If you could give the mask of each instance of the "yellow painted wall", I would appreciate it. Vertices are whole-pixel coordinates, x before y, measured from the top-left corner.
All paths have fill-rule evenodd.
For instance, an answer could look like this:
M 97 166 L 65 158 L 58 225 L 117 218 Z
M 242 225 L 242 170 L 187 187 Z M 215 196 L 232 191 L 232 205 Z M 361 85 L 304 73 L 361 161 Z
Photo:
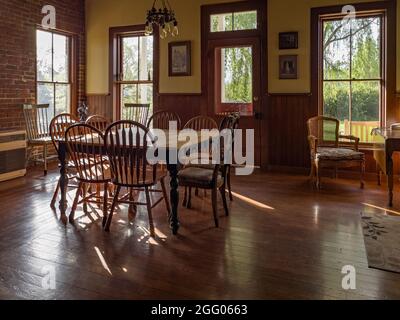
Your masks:
M 371 0 L 269 0 L 268 4 L 269 86 L 268 90 L 272 93 L 301 93 L 310 91 L 310 11 L 312 7 L 359 2 L 374 1 Z M 109 27 L 144 24 L 146 10 L 152 5 L 153 0 L 86 0 L 87 28 L 87 94 L 101 94 L 108 93 L 108 50 Z M 229 2 L 233 0 L 169 0 L 176 13 L 180 26 L 180 35 L 173 41 L 186 40 L 192 40 L 192 77 L 178 77 L 172 78 L 168 77 L 168 42 L 173 39 L 160 40 L 160 92 L 201 93 L 201 56 L 200 49 L 201 45 L 200 28 L 200 5 L 205 4 Z M 278 55 L 282 54 L 299 54 L 299 80 L 278 80 Z M 282 52 L 278 50 L 278 33 L 286 31 L 299 31 L 299 50 L 286 50 Z M 398 19 L 398 42 L 397 87 L 400 92 L 400 19 Z M 398 1 L 398 17 L 400 17 L 400 1 Z
M 170 0 L 171 5 L 175 11 L 179 23 L 180 33 L 178 37 L 164 40 L 160 40 L 160 92 L 201 93 L 201 49 L 200 6 L 204 4 L 228 2 L 232 2 L 232 0 Z M 96 93 L 108 93 L 108 63 L 109 27 L 144 24 L 145 20 L 146 12 L 153 5 L 153 0 L 86 0 L 86 11 L 87 19 L 86 23 L 87 31 L 87 93 L 91 94 Z M 183 41 L 186 40 L 192 40 L 192 77 L 168 77 L 168 41 Z

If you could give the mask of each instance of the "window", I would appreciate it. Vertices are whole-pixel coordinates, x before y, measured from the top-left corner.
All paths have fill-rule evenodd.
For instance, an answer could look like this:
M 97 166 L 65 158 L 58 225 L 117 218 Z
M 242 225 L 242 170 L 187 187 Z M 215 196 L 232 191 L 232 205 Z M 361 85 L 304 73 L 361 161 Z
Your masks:
M 36 30 L 37 60 L 37 104 L 50 104 L 48 117 L 51 118 L 63 112 L 70 112 L 71 106 L 71 57 L 70 53 L 71 45 L 71 37 L 57 33 L 40 30 Z
M 121 111 L 121 118 L 125 119 L 127 115 L 127 109 L 124 107 L 126 103 L 142 104 L 150 104 L 151 111 L 153 107 L 153 36 L 134 35 L 120 37 L 121 56 L 120 67 L 121 71 L 119 85 L 120 83 Z
M 219 47 L 215 49 L 216 68 L 215 73 L 215 87 L 216 97 L 215 106 L 217 114 L 229 112 L 240 112 L 242 116 L 248 116 L 253 115 L 253 46 L 241 46 L 239 47 Z
M 353 135 L 359 137 L 363 143 L 372 142 L 370 133 L 373 128 L 380 126 L 382 122 L 383 106 L 382 94 L 384 86 L 384 80 L 382 68 L 383 63 L 382 44 L 382 15 L 368 16 L 359 16 L 351 22 L 344 22 L 342 18 L 323 20 L 322 61 L 323 65 L 322 86 L 323 111 L 324 115 L 340 119 L 340 134 Z
M 253 11 L 233 12 L 228 13 L 216 14 L 210 15 L 211 22 L 210 27 L 211 25 L 211 32 L 221 32 L 232 31 L 249 30 L 253 30 L 257 29 L 257 10 Z

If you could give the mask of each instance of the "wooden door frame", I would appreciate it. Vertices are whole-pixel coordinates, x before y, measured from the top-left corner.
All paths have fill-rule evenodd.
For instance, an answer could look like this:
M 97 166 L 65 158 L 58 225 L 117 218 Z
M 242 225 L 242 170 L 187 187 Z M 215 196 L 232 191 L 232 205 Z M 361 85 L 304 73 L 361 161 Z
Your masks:
M 214 109 L 210 110 L 209 104 L 210 94 L 208 86 L 209 80 L 213 75 L 209 73 L 208 62 L 210 53 L 208 49 L 209 40 L 225 39 L 248 38 L 259 38 L 260 48 L 260 74 L 261 72 L 259 102 L 262 116 L 260 120 L 260 144 L 263 150 L 260 150 L 261 166 L 262 170 L 267 170 L 269 162 L 268 147 L 267 113 L 268 103 L 268 60 L 267 53 L 268 45 L 267 22 L 267 2 L 264 0 L 254 0 L 250 1 L 236 2 L 211 5 L 205 5 L 201 6 L 201 76 L 202 98 L 203 114 L 215 117 Z M 210 14 L 243 11 L 248 11 L 250 10 L 257 10 L 258 14 L 258 26 L 257 30 L 249 30 L 229 32 L 218 32 L 214 33 L 210 32 Z
M 122 52 L 119 47 L 119 38 L 124 35 L 145 33 L 145 25 L 131 25 L 133 26 L 111 27 L 109 30 L 109 90 L 111 98 L 111 104 L 113 111 L 113 120 L 120 120 L 121 114 L 120 95 L 117 91 L 117 85 L 115 85 L 115 77 L 119 75 L 118 62 L 121 58 L 117 59 L 117 54 Z M 159 51 L 160 53 L 159 33 L 156 27 L 153 34 L 153 109 L 156 110 L 159 104 Z

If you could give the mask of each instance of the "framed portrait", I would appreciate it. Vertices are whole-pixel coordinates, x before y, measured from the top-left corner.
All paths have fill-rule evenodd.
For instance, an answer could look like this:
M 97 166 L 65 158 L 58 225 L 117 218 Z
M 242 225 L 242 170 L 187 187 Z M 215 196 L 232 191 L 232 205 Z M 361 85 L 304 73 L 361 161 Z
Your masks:
M 191 76 L 191 41 L 185 41 L 183 42 L 169 42 L 169 77 L 180 76 Z
M 285 32 L 279 34 L 279 49 L 281 50 L 294 49 L 298 49 L 298 32 Z
M 282 79 L 298 79 L 298 56 L 296 55 L 281 55 L 279 58 L 279 78 Z

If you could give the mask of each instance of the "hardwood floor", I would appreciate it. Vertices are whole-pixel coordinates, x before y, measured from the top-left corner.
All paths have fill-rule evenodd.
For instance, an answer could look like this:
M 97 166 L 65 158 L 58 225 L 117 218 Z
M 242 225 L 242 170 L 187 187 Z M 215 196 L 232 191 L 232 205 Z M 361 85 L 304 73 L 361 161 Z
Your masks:
M 56 169 L 45 179 L 39 169 L 30 173 L 28 177 L 0 184 L 0 298 L 7 299 L 284 299 L 400 299 L 400 275 L 368 268 L 359 215 L 363 211 L 386 212 L 376 207 L 386 207 L 386 189 L 369 182 L 364 191 L 359 189 L 357 181 L 323 179 L 323 191 L 313 190 L 306 177 L 275 174 L 258 174 L 234 179 L 235 200 L 231 205 L 231 217 L 224 218 L 220 200 L 220 229 L 214 228 L 210 199 L 194 198 L 192 211 L 180 207 L 181 228 L 179 237 L 172 237 L 167 222 L 164 204 L 159 206 L 153 212 L 157 233 L 156 240 L 149 237 L 147 216 L 144 208 L 140 208 L 136 216 L 128 216 L 128 208 L 123 206 L 115 217 L 109 234 L 101 230 L 101 210 L 95 210 L 86 216 L 78 207 L 76 225 L 63 225 L 59 219 L 59 213 L 51 210 L 49 205 L 58 175 Z M 341 287 L 342 277 L 341 270 L 344 265 L 354 265 L 357 271 L 357 290 L 345 292 Z M 56 270 L 56 290 L 44 290 L 41 283 L 48 268 Z M 400 213 L 400 199 L 394 204 Z M 74 189 L 68 196 L 71 204 Z

